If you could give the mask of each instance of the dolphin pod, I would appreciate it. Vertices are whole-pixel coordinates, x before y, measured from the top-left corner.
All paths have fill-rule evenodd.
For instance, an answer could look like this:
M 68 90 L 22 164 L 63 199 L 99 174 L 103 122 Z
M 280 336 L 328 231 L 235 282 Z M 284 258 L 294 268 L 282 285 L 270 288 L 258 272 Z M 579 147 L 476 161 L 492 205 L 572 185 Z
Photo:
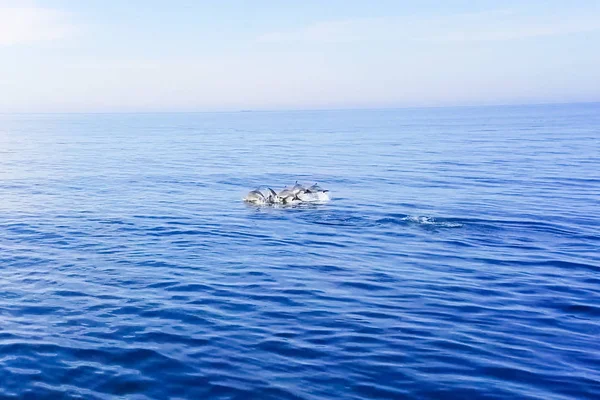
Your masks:
M 292 188 L 285 188 L 277 193 L 272 188 L 260 189 L 256 189 L 249 192 L 243 200 L 246 202 L 259 205 L 268 205 L 283 204 L 290 205 L 304 203 L 324 202 L 330 200 L 329 191 L 322 188 L 319 185 L 315 184 L 309 187 L 305 187 L 297 182 Z

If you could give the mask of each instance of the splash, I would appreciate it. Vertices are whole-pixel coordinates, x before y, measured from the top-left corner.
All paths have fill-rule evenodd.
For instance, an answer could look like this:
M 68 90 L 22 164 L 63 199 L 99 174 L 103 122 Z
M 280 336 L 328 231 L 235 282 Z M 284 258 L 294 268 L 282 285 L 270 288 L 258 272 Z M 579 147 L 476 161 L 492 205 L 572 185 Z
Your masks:
M 463 226 L 463 224 L 442 219 L 437 219 L 433 217 L 427 216 L 412 216 L 408 215 L 400 219 L 406 222 L 416 224 L 427 226 L 443 227 L 450 228 L 458 228 Z
M 443 228 L 458 228 L 463 227 L 463 224 L 449 219 L 437 218 L 429 216 L 424 216 L 402 215 L 395 214 L 378 220 L 377 222 L 382 224 L 417 225 L 425 227 L 436 228 L 440 227 Z

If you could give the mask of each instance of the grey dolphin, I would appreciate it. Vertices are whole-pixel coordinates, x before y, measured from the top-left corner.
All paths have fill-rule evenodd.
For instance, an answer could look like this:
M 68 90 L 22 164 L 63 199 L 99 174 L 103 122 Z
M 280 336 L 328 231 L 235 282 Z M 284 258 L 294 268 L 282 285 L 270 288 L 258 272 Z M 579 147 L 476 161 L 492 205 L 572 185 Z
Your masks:
M 293 195 L 294 196 L 289 196 L 282 199 L 282 202 L 285 204 L 296 204 L 301 202 L 299 198 L 297 196 Z
M 325 190 L 316 183 L 314 184 L 307 189 L 311 191 L 312 192 L 328 192 L 328 190 Z
M 287 204 L 291 204 L 292 200 L 296 198 L 296 196 L 292 190 L 288 188 L 284 188 L 283 190 L 279 192 L 278 197 L 282 203 Z
M 263 204 L 267 203 L 267 200 L 263 194 L 258 190 L 254 190 L 250 192 L 249 192 L 243 200 L 250 203 L 257 204 Z
M 319 186 L 316 182 L 315 184 L 310 187 L 297 195 L 300 200 L 304 202 L 320 202 L 329 201 L 330 199 L 328 191 Z
M 296 181 L 295 185 L 291 189 L 294 194 L 297 195 L 297 194 L 306 190 L 303 186 Z
M 289 197 L 289 196 L 293 196 L 295 195 L 293 191 L 292 190 L 288 188 L 284 188 L 283 190 L 279 192 L 278 196 L 282 198 Z
M 268 189 L 267 187 L 268 192 L 267 201 L 271 203 L 277 203 L 281 202 L 281 200 L 278 195 L 274 190 L 269 187 Z
M 298 202 L 299 201 L 296 195 L 292 190 L 288 188 L 285 188 L 279 192 L 277 196 L 280 202 L 286 204 L 293 204 Z

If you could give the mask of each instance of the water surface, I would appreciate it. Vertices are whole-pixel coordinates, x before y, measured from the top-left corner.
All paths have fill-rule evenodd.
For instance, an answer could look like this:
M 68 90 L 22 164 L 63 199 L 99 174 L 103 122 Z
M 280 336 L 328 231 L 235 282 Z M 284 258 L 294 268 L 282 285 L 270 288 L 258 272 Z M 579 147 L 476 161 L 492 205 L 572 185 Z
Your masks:
M 343 399 L 456 398 L 593 399 L 600 395 L 600 104 L 511 107 L 343 111 L 168 114 L 92 114 L 0 115 L 0 398 L 166 399 L 171 398 L 259 399 Z M 240 201 L 247 191 L 262 184 L 280 188 L 297 180 L 330 188 L 333 199 L 326 205 L 280 209 L 251 207 Z

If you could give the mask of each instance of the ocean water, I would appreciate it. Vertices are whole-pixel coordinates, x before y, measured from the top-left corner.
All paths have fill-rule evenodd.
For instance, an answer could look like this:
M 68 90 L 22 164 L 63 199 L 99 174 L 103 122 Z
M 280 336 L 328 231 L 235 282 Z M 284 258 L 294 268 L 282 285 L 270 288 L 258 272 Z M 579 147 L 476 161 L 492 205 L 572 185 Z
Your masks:
M 0 398 L 167 399 L 439 399 L 443 398 L 600 399 L 600 104 L 579 105 L 344 111 L 147 114 L 0 114 Z M 332 191 L 329 204 L 278 209 L 245 205 L 240 198 L 260 184 L 281 188 L 297 180 L 309 184 L 316 182 Z

